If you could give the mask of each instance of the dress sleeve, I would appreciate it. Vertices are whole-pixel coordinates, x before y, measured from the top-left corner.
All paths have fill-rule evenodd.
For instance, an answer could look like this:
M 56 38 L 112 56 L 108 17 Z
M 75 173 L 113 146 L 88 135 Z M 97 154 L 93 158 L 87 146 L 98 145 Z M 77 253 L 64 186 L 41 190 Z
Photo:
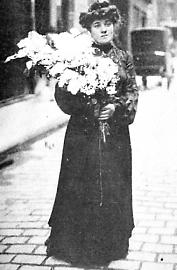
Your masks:
M 124 87 L 123 88 L 120 95 L 118 94 L 115 98 L 115 99 L 114 103 L 116 108 L 115 113 L 115 118 L 118 123 L 121 124 L 129 125 L 129 124 L 133 123 L 135 116 L 137 108 L 138 98 L 138 89 L 135 78 L 135 72 L 133 63 L 132 59 L 129 54 L 127 54 L 125 64 L 126 77 L 125 82 L 122 87 Z
M 82 96 L 78 94 L 74 95 L 67 91 L 67 89 L 63 87 L 59 87 L 57 83 L 56 85 L 55 90 L 55 99 L 58 105 L 63 112 L 69 115 L 87 115 L 88 112 L 90 108 L 88 107 L 90 107 L 86 99 Z

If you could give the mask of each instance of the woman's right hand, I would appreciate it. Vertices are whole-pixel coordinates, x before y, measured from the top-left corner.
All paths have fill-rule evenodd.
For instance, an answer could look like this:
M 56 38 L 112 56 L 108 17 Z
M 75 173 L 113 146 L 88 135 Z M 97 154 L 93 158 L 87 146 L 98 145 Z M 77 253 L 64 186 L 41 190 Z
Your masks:
M 110 103 L 111 104 L 108 104 L 101 109 L 100 112 L 98 119 L 98 120 L 103 121 L 107 120 L 114 114 L 115 110 L 115 105 Z

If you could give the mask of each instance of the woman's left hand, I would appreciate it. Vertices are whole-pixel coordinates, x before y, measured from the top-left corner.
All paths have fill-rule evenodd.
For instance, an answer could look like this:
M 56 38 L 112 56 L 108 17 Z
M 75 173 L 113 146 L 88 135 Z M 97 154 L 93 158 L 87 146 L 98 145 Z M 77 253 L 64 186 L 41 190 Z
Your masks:
M 100 116 L 99 114 L 98 120 L 105 121 L 103 120 L 108 120 L 113 114 L 115 110 L 115 105 L 113 104 L 107 104 L 107 105 L 103 107 L 100 111 Z

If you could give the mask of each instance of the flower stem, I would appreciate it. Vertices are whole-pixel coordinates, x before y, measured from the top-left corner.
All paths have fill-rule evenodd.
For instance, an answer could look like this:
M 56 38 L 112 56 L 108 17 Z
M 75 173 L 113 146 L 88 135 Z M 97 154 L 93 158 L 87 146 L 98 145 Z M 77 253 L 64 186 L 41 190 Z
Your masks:
M 100 192 L 100 207 L 102 207 L 103 203 L 103 189 L 102 174 L 102 149 L 101 145 L 102 137 L 101 131 L 102 132 L 99 128 L 99 176 Z
M 101 139 L 102 139 L 104 143 L 106 143 L 106 139 L 109 134 L 110 136 L 109 128 L 110 130 L 109 124 L 105 121 L 99 121 L 99 127 Z

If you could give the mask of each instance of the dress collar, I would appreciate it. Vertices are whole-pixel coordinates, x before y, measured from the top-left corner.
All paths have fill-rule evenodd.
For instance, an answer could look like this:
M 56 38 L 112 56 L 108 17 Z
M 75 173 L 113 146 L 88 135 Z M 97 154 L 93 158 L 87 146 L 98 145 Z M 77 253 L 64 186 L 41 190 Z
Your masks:
M 109 53 L 109 51 L 113 48 L 113 44 L 111 43 L 102 44 L 98 44 L 94 42 L 93 41 L 92 47 L 97 49 L 102 52 L 107 53 L 105 54 Z

